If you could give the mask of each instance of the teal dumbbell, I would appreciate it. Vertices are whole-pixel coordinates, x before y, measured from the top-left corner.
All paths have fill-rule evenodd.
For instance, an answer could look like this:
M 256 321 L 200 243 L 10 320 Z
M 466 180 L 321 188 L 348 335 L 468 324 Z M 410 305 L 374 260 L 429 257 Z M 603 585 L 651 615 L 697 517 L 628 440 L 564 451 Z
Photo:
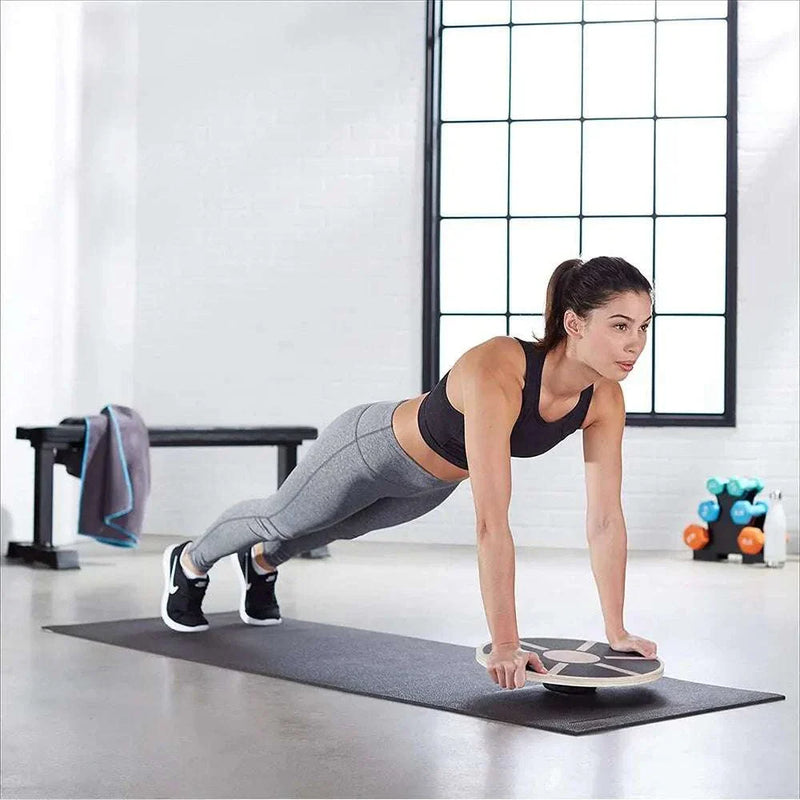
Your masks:
M 750 502 L 741 500 L 734 503 L 731 509 L 730 515 L 733 521 L 739 525 L 746 525 L 755 517 L 766 515 L 768 508 L 768 504 L 763 501 L 752 504 Z
M 757 492 L 763 490 L 763 484 L 759 479 L 747 478 L 738 478 L 734 477 L 728 480 L 727 487 L 728 494 L 732 496 L 739 497 L 754 488 Z
M 714 500 L 707 500 L 700 503 L 698 507 L 698 514 L 703 521 L 708 522 L 715 522 L 719 518 L 720 510 L 718 503 Z
M 727 482 L 725 478 L 715 476 L 707 479 L 706 483 L 706 487 L 709 492 L 714 495 L 722 494 L 725 490 Z

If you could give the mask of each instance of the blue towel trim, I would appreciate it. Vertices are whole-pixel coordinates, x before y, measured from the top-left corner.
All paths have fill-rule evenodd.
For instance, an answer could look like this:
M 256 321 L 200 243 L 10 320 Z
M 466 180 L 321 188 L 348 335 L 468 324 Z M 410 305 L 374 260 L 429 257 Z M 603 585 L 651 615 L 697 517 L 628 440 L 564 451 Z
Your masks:
M 86 536 L 94 538 L 91 534 L 85 534 L 80 531 L 80 510 L 82 507 L 82 500 L 84 489 L 84 483 L 87 460 L 88 460 L 88 447 L 90 428 L 90 421 L 88 417 L 84 417 L 84 437 L 82 446 L 83 450 L 81 466 L 80 486 L 78 510 L 78 535 Z
M 132 511 L 134 504 L 132 484 L 127 463 L 122 446 L 121 437 L 118 421 L 110 405 L 105 406 L 107 408 L 116 433 L 116 440 L 118 453 L 120 462 L 123 466 L 125 479 L 129 497 L 128 502 L 128 507 L 124 509 L 105 516 L 104 519 L 105 524 L 112 528 L 121 532 L 135 543 L 138 538 L 135 533 L 111 521 Z

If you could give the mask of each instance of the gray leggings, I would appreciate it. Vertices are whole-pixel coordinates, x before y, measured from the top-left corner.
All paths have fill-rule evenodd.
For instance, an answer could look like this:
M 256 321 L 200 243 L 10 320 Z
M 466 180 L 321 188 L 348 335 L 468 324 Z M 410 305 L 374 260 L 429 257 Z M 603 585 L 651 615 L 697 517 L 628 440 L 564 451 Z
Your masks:
M 276 567 L 293 556 L 341 539 L 352 539 L 374 530 L 391 527 L 418 518 L 442 503 L 457 487 L 460 481 L 443 481 L 417 464 L 400 446 L 391 426 L 393 412 L 402 401 L 383 401 L 354 406 L 332 421 L 322 432 L 275 493 L 268 497 L 242 501 L 227 509 L 188 549 L 192 562 L 204 573 L 220 558 L 264 541 L 265 559 Z

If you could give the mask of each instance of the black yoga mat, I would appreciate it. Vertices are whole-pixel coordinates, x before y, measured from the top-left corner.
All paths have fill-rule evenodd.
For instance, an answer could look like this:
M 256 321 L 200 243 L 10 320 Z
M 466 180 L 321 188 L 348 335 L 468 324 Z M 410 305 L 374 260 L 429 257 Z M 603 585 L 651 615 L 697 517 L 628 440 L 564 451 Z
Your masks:
M 475 660 L 475 648 L 417 638 L 284 618 L 281 625 L 269 627 L 243 625 L 236 612 L 207 615 L 210 625 L 209 631 L 185 635 L 168 629 L 159 617 L 72 625 L 43 626 L 45 630 L 165 656 L 359 694 L 418 705 L 570 735 L 581 735 L 744 706 L 786 699 L 783 695 L 703 684 L 664 677 L 643 686 L 599 688 L 595 693 L 583 696 L 558 694 L 534 683 L 513 691 L 499 688 Z

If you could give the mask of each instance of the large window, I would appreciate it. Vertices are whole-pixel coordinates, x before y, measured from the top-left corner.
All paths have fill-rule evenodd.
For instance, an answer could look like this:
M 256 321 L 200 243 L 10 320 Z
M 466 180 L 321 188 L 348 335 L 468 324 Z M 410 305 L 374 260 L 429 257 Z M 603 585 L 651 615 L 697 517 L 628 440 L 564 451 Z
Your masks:
M 495 335 L 542 336 L 546 285 L 553 268 L 570 257 L 623 256 L 647 276 L 655 288 L 655 307 L 646 350 L 623 385 L 629 425 L 735 425 L 736 169 L 736 2 L 724 0 L 555 0 L 428 0 L 423 391 L 429 390 L 465 350 Z

